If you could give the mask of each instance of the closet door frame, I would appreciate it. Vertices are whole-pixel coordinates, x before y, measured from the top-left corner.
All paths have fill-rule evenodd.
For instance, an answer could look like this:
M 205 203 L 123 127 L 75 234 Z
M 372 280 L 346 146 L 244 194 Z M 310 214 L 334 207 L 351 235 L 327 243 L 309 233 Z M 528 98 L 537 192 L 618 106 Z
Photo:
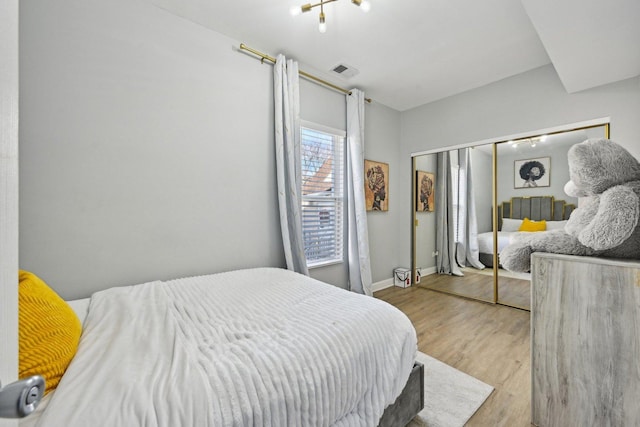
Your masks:
M 499 300 L 498 258 L 497 247 L 498 240 L 497 229 L 498 225 L 497 174 L 497 145 L 513 140 L 532 138 L 544 135 L 550 135 L 602 126 L 605 130 L 605 138 L 610 139 L 610 116 L 591 120 L 520 133 L 470 143 L 411 153 L 411 261 L 412 283 L 416 280 L 417 268 L 417 246 L 416 231 L 417 223 L 415 194 L 416 190 L 415 176 L 416 166 L 416 157 L 426 155 L 434 155 L 440 152 L 492 144 L 492 164 L 492 203 L 493 249 L 493 302 L 451 292 L 450 294 L 483 302 L 508 306 L 528 311 L 531 309 Z
M 0 231 L 0 380 L 4 385 L 12 382 L 18 378 L 18 194 L 18 101 L 19 96 L 18 71 L 18 27 L 19 17 L 18 0 L 8 0 L 0 3 L 0 75 Z M 13 427 L 18 425 L 17 420 L 0 419 L 0 427 Z

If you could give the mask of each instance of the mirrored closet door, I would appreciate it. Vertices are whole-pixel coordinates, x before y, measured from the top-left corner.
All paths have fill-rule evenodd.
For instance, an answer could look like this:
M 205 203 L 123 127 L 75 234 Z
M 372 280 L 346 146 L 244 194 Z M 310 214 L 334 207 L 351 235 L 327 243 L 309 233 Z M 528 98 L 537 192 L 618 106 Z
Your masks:
M 544 135 L 537 135 L 513 141 L 497 143 L 496 180 L 497 208 L 496 212 L 498 216 L 497 253 L 520 234 L 562 228 L 579 201 L 565 194 L 564 187 L 569 180 L 568 160 L 567 154 L 570 147 L 587 139 L 607 137 L 607 126 L 599 126 Z M 524 309 L 530 310 L 530 273 L 509 272 L 499 266 L 497 274 L 498 303 Z
M 492 230 L 491 222 L 493 153 L 491 145 L 487 145 L 414 157 L 414 204 L 415 264 L 421 274 L 420 287 L 494 303 L 494 285 L 491 250 Z M 479 247 L 477 236 L 481 238 Z
M 521 139 L 415 156 L 413 162 L 412 203 L 413 207 L 412 252 L 414 277 L 420 277 L 419 287 L 491 303 L 497 303 L 530 311 L 530 273 L 517 273 L 504 270 L 499 263 L 499 251 L 523 233 L 536 232 L 526 227 L 541 227 L 543 219 L 545 229 L 562 228 L 579 201 L 564 194 L 564 186 L 569 179 L 567 153 L 570 147 L 589 138 L 609 138 L 609 126 L 606 124 L 540 135 L 532 135 Z

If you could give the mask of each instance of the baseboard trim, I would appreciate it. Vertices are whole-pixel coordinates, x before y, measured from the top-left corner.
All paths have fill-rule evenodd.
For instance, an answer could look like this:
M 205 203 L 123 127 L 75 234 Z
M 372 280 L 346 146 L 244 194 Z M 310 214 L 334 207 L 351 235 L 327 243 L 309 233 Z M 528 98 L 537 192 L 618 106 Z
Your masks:
M 389 278 L 387 279 L 373 283 L 371 288 L 373 293 L 393 286 L 393 278 Z
M 389 278 L 378 282 L 373 283 L 371 288 L 373 293 L 390 287 L 394 286 L 393 278 Z M 434 267 L 425 268 L 421 269 L 422 274 L 421 277 L 437 273 L 435 265 Z
M 425 268 L 421 269 L 422 273 L 422 276 L 426 276 L 428 275 L 435 274 L 437 270 L 435 266 L 433 267 Z

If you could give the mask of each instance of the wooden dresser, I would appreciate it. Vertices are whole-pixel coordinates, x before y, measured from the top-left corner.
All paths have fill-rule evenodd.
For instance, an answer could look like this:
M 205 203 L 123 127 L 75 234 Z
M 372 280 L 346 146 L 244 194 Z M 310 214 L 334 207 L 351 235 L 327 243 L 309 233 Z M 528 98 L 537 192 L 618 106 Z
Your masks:
M 531 350 L 532 390 L 532 422 L 540 427 L 604 426 L 640 426 L 640 261 L 633 261 L 539 253 L 533 253 L 532 260 Z

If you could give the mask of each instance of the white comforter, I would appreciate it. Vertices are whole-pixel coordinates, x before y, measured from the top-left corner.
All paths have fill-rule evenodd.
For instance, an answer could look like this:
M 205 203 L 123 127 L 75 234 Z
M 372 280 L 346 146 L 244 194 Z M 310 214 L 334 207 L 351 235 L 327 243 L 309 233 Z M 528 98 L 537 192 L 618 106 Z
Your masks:
M 330 426 L 375 426 L 384 410 L 400 393 L 409 376 L 416 355 L 416 334 L 408 318 L 394 307 L 373 298 L 354 294 L 285 270 L 275 269 L 254 269 L 112 289 L 93 294 L 78 352 L 40 418 L 37 426 Z
M 478 234 L 478 242 L 479 252 L 484 253 L 493 254 L 493 232 L 486 232 Z M 516 239 L 518 235 L 522 235 L 524 232 L 512 232 L 498 231 L 498 253 Z

